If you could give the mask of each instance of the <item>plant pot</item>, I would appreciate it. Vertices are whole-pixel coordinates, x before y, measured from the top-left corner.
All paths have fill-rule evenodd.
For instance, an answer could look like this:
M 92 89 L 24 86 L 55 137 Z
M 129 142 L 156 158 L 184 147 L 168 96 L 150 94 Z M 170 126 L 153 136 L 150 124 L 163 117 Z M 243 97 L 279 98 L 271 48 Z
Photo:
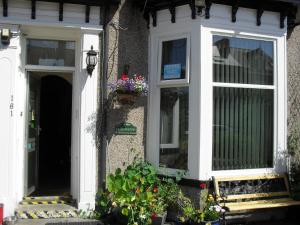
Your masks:
M 200 225 L 220 225 L 220 220 L 218 219 L 219 220 L 211 221 L 206 221 L 200 222 Z
M 181 222 L 177 217 L 174 221 L 176 225 L 189 225 L 192 224 L 188 221 L 184 222 Z
M 157 215 L 157 217 L 153 219 L 152 220 L 152 225 L 164 225 L 166 220 L 167 214 L 167 212 L 166 212 L 161 215 Z
M 117 93 L 117 98 L 120 103 L 125 104 L 133 104 L 135 103 L 138 96 L 135 94 L 119 93 Z
M 118 224 L 123 225 L 127 225 L 128 223 L 128 217 L 124 216 L 121 212 L 122 209 L 120 208 L 116 208 L 112 210 L 112 214 L 114 219 L 117 223 Z

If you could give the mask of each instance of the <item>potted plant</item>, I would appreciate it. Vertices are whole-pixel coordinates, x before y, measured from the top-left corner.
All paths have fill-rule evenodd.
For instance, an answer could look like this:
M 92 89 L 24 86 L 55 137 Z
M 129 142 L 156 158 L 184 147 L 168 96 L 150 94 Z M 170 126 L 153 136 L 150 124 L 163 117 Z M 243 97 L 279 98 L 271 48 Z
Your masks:
M 137 159 L 122 172 L 121 169 L 117 169 L 115 173 L 108 176 L 107 181 L 107 188 L 110 194 L 111 204 L 114 209 L 112 211 L 116 212 L 115 214 L 119 219 L 117 222 L 130 225 L 149 225 L 153 223 L 164 222 L 166 207 L 165 201 L 163 196 L 160 192 L 161 186 L 161 182 L 158 176 L 157 176 L 155 168 L 149 163 L 139 159 Z
M 111 91 L 115 93 L 119 101 L 124 104 L 130 104 L 134 103 L 137 97 L 142 96 L 146 96 L 148 92 L 148 85 L 144 77 L 140 75 L 133 75 L 133 78 L 129 78 L 124 72 L 121 76 L 121 78 L 116 81 L 109 84 Z
M 225 209 L 218 204 L 217 197 L 215 194 L 207 194 L 206 202 L 202 203 L 205 205 L 201 209 L 197 210 L 194 216 L 191 221 L 191 225 L 199 225 L 197 224 L 204 225 L 220 225 L 220 220 L 223 214 L 224 212 L 225 214 Z M 208 193 L 206 189 L 204 193 Z
M 165 224 L 166 219 L 167 215 L 167 211 L 166 210 L 167 206 L 164 200 L 164 199 L 160 197 L 153 201 L 154 204 L 151 207 L 153 212 L 152 213 L 151 215 L 152 225 L 161 225 Z M 159 189 L 156 187 L 155 187 L 155 188 Z

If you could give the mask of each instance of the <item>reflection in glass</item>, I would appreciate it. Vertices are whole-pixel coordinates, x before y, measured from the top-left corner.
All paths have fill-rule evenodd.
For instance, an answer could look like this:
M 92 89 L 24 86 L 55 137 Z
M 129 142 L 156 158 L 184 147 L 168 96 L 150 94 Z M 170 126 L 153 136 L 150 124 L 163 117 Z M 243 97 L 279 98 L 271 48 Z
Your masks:
M 27 39 L 27 64 L 32 65 L 56 66 L 67 66 L 71 67 L 75 66 L 75 42 L 69 41 L 46 40 L 32 39 Z
M 187 168 L 188 144 L 188 122 L 189 116 L 188 112 L 189 104 L 188 97 L 189 99 L 189 87 L 182 87 L 178 88 L 161 88 L 161 107 L 160 130 L 160 157 L 159 161 L 161 167 L 165 167 L 170 168 L 186 170 Z
M 213 78 L 214 82 L 235 83 L 254 84 L 269 85 L 273 85 L 274 81 L 273 56 L 273 41 L 252 40 L 250 39 L 219 36 L 213 36 L 213 60 L 214 76 Z
M 164 41 L 162 44 L 162 55 L 161 74 L 161 80 L 180 79 L 185 79 L 186 77 L 186 65 L 187 43 L 187 38 L 182 38 L 184 39 L 180 39 L 168 41 Z M 174 66 L 171 68 L 165 69 L 169 66 Z M 170 74 L 170 69 L 174 70 L 172 75 L 172 71 Z

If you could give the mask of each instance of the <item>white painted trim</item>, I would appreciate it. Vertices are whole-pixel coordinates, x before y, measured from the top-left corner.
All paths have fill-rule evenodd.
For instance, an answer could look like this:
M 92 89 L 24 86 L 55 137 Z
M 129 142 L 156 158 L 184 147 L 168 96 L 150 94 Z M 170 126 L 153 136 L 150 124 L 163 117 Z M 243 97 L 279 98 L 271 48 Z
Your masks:
M 279 161 L 278 156 L 281 151 L 279 146 L 282 145 L 281 143 L 280 137 L 287 135 L 281 131 L 283 127 L 278 124 L 280 117 L 277 115 L 285 115 L 279 113 L 284 103 L 280 105 L 278 102 L 280 96 L 284 96 L 284 87 L 279 86 L 285 78 L 278 80 L 278 71 L 282 66 L 277 62 L 280 61 L 279 56 L 277 53 L 280 49 L 278 49 L 278 42 L 285 37 L 280 37 L 274 36 L 272 39 L 270 36 L 266 37 L 258 36 L 257 38 L 255 33 L 251 34 L 248 33 L 245 37 L 245 35 L 234 35 L 234 37 L 239 37 L 246 38 L 251 36 L 251 39 L 272 41 L 274 44 L 274 85 L 256 85 L 240 84 L 214 83 L 212 80 L 212 69 L 210 67 L 209 69 L 211 75 L 205 77 L 211 77 L 206 79 L 205 84 L 210 83 L 210 88 L 209 92 L 211 96 L 209 97 L 206 95 L 204 100 L 202 95 L 202 100 L 207 101 L 206 105 L 208 109 L 205 110 L 208 115 L 210 119 L 204 122 L 205 124 L 203 128 L 207 130 L 210 133 L 212 133 L 212 126 L 208 124 L 213 124 L 212 97 L 212 86 L 227 87 L 254 88 L 261 89 L 273 89 L 274 91 L 274 151 L 274 167 L 272 168 L 251 169 L 235 170 L 230 170 L 212 171 L 212 147 L 208 146 L 207 142 L 212 146 L 212 135 L 207 137 L 207 138 L 204 144 L 206 149 L 209 149 L 208 153 L 200 159 L 200 164 L 205 166 L 200 166 L 200 178 L 205 180 L 209 179 L 213 176 L 221 175 L 226 176 L 241 174 L 258 174 L 273 173 L 279 171 L 284 172 L 285 170 L 278 163 Z M 206 36 L 206 40 L 211 40 L 208 42 L 206 42 L 206 52 L 210 52 L 202 63 L 206 68 L 206 75 L 208 69 L 213 62 L 212 51 L 208 49 L 212 49 L 212 36 L 217 33 L 213 29 L 209 28 L 205 29 L 202 34 Z M 216 35 L 222 35 L 219 30 Z M 281 51 L 284 50 L 284 46 L 281 46 Z M 224 32 L 225 36 L 229 32 Z
M 8 7 L 8 13 L 7 17 L 4 17 L 2 12 L 4 8 L 0 7 L 0 17 L 1 23 L 12 24 L 24 25 L 37 26 L 43 26 L 59 28 L 79 28 L 83 26 L 91 28 L 95 28 L 100 27 L 100 6 L 90 6 L 89 24 L 85 22 L 85 5 L 64 3 L 63 21 L 59 21 L 59 8 L 58 10 L 59 3 L 55 2 L 48 2 L 36 1 L 36 19 L 31 19 L 31 1 L 23 0 L 9 0 Z
M 76 48 L 75 51 L 75 67 L 46 66 L 34 65 L 22 65 L 23 77 L 27 71 L 34 71 L 62 73 L 68 72 L 73 74 L 72 97 L 72 127 L 71 156 L 71 194 L 77 201 L 79 209 L 89 209 L 94 208 L 95 204 L 96 184 L 96 146 L 91 143 L 94 139 L 92 134 L 88 134 L 87 127 L 90 125 L 88 121 L 92 113 L 95 113 L 97 108 L 97 93 L 98 65 L 95 69 L 92 76 L 88 75 L 85 68 L 85 62 L 86 52 L 90 49 L 90 45 L 93 44 L 95 51 L 99 51 L 99 30 L 86 28 L 71 30 L 72 38 L 65 36 L 63 31 L 53 27 L 51 37 L 47 35 L 51 29 L 47 28 L 48 32 L 43 37 L 39 31 L 45 28 L 33 27 L 26 27 L 25 29 L 28 34 L 23 39 L 21 48 L 23 49 L 22 58 L 22 62 L 25 62 L 26 52 L 26 38 L 35 38 L 49 40 L 66 40 L 75 41 Z M 26 193 L 25 188 L 22 193 Z M 85 194 L 87 190 L 89 194 Z M 22 142 L 25 143 L 25 138 Z
M 249 84 L 233 83 L 225 83 L 217 82 L 213 82 L 213 86 L 216 87 L 227 87 L 238 88 L 255 89 L 268 89 L 272 90 L 276 89 L 276 85 L 265 85 L 253 84 Z
M 75 67 L 70 67 L 54 66 L 50 66 L 34 65 L 25 65 L 25 70 L 30 71 L 39 71 L 43 72 L 41 71 L 49 72 L 47 71 L 56 72 L 62 72 L 60 73 L 67 72 L 73 72 L 75 71 Z
M 1 23 L 4 24 L 12 24 L 25 25 L 39 27 L 59 28 L 64 28 L 77 29 L 83 27 L 83 26 L 88 29 L 96 29 L 103 30 L 103 26 L 102 25 L 98 25 L 80 24 L 67 23 L 63 22 L 64 23 L 48 22 L 39 22 L 38 20 L 34 21 L 26 20 L 21 20 L 9 19 L 1 18 Z

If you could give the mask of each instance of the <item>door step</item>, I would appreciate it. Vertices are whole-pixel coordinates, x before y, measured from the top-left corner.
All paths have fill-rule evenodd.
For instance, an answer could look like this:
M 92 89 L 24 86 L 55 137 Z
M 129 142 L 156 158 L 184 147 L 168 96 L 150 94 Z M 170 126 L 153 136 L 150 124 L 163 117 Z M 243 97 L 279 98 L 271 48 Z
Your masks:
M 73 204 L 74 202 L 74 201 L 71 196 L 42 196 L 40 197 L 26 197 L 22 199 L 24 200 L 19 203 L 21 205 L 44 205 L 61 204 Z
M 77 209 L 75 207 L 75 201 L 71 197 L 61 196 L 47 196 L 45 197 L 26 197 L 20 202 L 15 214 L 18 219 L 38 219 L 61 218 L 71 218 L 78 217 L 79 214 Z
M 78 213 L 77 210 L 44 210 L 46 211 L 40 210 L 31 210 L 21 211 L 17 210 L 15 214 L 18 219 L 39 219 L 66 218 L 76 218 L 78 217 Z

